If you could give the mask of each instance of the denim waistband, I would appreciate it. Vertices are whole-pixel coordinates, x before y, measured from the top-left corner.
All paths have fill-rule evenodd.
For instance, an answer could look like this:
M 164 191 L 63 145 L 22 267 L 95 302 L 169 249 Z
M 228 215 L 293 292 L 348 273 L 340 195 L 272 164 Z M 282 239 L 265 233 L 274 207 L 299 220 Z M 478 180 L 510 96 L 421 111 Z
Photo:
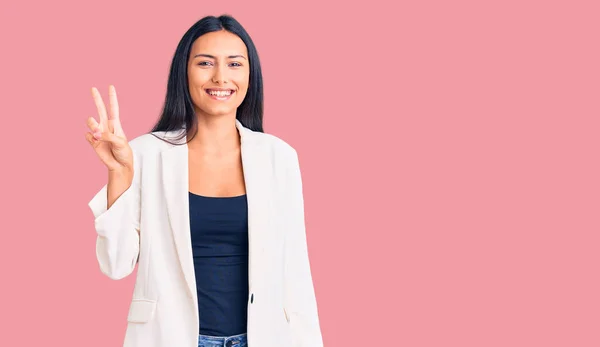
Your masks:
M 247 333 L 242 334 L 229 336 L 212 336 L 204 335 L 200 334 L 198 340 L 198 347 L 247 347 Z

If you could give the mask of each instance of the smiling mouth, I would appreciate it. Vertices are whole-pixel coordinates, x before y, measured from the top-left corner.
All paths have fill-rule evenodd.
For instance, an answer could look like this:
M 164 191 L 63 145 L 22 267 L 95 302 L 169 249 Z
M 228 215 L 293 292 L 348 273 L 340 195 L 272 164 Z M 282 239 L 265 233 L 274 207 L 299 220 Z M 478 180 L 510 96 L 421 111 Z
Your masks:
M 205 89 L 206 93 L 212 98 L 218 100 L 226 100 L 230 98 L 235 92 L 234 90 L 219 90 Z

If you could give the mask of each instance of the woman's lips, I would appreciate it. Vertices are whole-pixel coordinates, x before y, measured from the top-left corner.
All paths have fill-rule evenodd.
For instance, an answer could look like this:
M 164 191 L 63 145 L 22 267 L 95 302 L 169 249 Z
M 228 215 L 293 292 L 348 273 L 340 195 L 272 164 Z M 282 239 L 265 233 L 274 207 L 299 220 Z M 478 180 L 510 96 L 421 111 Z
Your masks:
M 210 93 L 211 91 L 211 89 L 207 89 L 205 90 L 209 97 L 215 100 L 221 101 L 225 101 L 229 99 L 233 96 L 235 92 L 234 90 L 230 90 L 230 94 L 229 95 L 223 94 L 225 95 L 214 95 Z

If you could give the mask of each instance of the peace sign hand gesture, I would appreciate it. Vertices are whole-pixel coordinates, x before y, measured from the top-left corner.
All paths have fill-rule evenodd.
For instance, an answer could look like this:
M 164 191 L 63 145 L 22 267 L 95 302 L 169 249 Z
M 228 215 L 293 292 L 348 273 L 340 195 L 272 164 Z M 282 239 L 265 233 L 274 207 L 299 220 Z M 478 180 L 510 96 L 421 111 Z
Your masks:
M 99 92 L 96 88 L 92 88 L 92 94 L 98 110 L 100 122 L 99 124 L 93 117 L 88 118 L 87 125 L 91 132 L 87 132 L 85 136 L 87 140 L 91 145 L 100 159 L 109 170 L 113 172 L 127 170 L 133 173 L 133 153 L 131 149 L 121 126 L 116 91 L 112 84 L 109 88 L 109 98 L 110 106 L 108 115 L 105 105 Z

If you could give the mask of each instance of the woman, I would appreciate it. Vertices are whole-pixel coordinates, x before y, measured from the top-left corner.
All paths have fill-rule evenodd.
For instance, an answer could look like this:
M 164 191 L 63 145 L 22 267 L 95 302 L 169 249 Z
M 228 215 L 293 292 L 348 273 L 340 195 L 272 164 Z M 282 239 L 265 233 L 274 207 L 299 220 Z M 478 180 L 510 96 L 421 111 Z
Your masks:
M 152 131 L 128 142 L 121 126 L 115 87 L 109 86 L 109 113 L 96 88 L 92 90 L 99 114 L 99 123 L 90 117 L 86 138 L 108 170 L 108 182 L 88 203 L 94 215 L 97 234 L 96 252 L 101 271 L 112 279 L 120 279 L 131 274 L 138 263 L 135 286 L 129 312 L 124 347 L 142 347 L 249 346 L 254 347 L 323 346 L 306 242 L 301 175 L 296 151 L 283 140 L 262 131 L 263 95 L 261 69 L 255 46 L 244 28 L 231 16 L 208 16 L 195 23 L 183 36 L 173 58 L 162 115 Z

